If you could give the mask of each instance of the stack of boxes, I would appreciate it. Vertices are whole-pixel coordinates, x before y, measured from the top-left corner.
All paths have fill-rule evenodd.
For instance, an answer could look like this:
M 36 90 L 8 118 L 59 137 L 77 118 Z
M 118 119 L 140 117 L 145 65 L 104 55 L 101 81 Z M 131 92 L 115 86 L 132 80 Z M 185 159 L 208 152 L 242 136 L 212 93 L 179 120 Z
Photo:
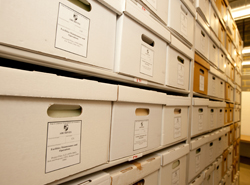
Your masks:
M 77 73 L 85 76 L 97 77 L 100 82 L 84 79 L 74 78 L 64 75 L 51 74 L 50 71 L 34 72 L 29 69 L 22 70 L 15 66 L 0 67 L 0 92 L 2 119 L 0 138 L 0 145 L 3 149 L 1 163 L 0 184 L 57 184 L 61 183 L 70 184 L 86 183 L 90 184 L 137 185 L 161 185 L 169 183 L 176 184 L 208 185 L 221 183 L 232 184 L 238 183 L 241 87 L 241 57 L 242 43 L 227 0 L 156 0 L 90 0 L 86 1 L 66 0 L 35 2 L 28 0 L 15 2 L 2 1 L 0 22 L 3 28 L 0 32 L 0 56 L 29 63 Z M 14 169 L 17 175 L 13 177 L 8 176 Z

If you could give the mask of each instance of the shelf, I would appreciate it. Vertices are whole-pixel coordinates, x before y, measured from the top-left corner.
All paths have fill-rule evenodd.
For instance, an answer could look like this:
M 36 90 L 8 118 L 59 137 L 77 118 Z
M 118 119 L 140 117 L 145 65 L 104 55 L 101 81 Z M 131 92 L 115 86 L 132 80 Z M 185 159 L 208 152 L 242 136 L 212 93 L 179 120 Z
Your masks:
M 78 63 L 74 61 L 63 60 L 55 57 L 43 55 L 39 53 L 34 53 L 27 51 L 3 45 L 0 44 L 0 57 L 19 61 L 51 68 L 57 69 L 84 75 L 111 80 L 124 83 L 128 83 L 128 84 L 140 87 L 151 88 L 162 91 L 167 92 L 172 92 L 187 95 L 191 92 L 188 91 L 151 82 L 132 77 L 121 75 L 110 70 L 108 70 L 81 63 Z
M 202 94 L 195 92 L 193 92 L 194 97 L 198 97 L 207 98 L 211 100 L 224 101 L 224 99 L 211 96 Z

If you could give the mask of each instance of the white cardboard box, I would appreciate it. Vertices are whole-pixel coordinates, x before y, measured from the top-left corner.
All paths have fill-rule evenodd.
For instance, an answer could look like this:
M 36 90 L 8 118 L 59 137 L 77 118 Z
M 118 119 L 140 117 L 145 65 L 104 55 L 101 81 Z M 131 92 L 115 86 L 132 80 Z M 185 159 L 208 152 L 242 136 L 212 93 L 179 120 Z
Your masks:
M 210 5 L 209 0 L 196 0 L 196 10 L 204 20 L 208 23 L 209 23 L 209 3 Z
M 110 161 L 126 157 L 130 157 L 136 154 L 143 154 L 145 151 L 156 148 L 160 146 L 161 138 L 162 112 L 162 107 L 166 100 L 166 94 L 142 89 L 123 86 L 119 86 L 118 93 L 118 101 L 113 103 L 112 112 L 111 134 L 110 147 Z
M 0 95 L 1 102 L 0 106 L 1 114 L 1 127 L 3 128 L 0 132 L 0 147 L 9 149 L 2 150 L 1 155 L 1 172 L 0 184 L 15 184 L 17 181 L 20 184 L 46 184 L 54 181 L 108 162 L 108 155 L 110 135 L 111 111 L 111 102 L 117 100 L 117 86 L 97 82 L 88 80 L 82 80 L 38 72 L 29 72 L 21 70 L 0 67 Z M 9 176 L 14 170 L 17 175 Z
M 224 135 L 225 131 L 224 133 L 223 129 L 220 129 L 217 134 L 218 135 L 217 140 L 217 144 L 216 153 L 217 151 L 216 157 L 220 156 L 220 154 L 221 156 L 224 150 Z
M 187 90 L 188 92 L 189 88 L 190 66 L 190 60 L 194 59 L 194 54 L 192 50 L 191 50 L 177 39 L 173 36 L 172 37 L 172 41 L 169 47 L 168 45 L 167 48 L 166 70 L 165 85 Z
M 233 145 L 231 145 L 228 149 L 229 153 L 228 154 L 227 166 L 229 166 L 230 167 L 233 163 L 234 158 L 233 157 Z
M 209 3 L 209 7 L 210 19 L 210 24 L 211 28 L 217 37 L 218 37 L 219 23 L 219 18 L 217 14 L 212 5 L 212 3 Z
M 226 127 L 223 128 L 224 132 L 224 137 L 223 142 L 224 142 L 223 146 L 223 150 L 226 150 L 229 146 L 229 142 L 228 142 L 230 138 L 230 126 Z
M 219 103 L 219 108 L 216 110 L 218 111 L 217 114 L 217 128 L 219 128 L 223 126 L 224 126 L 224 116 L 225 118 L 224 112 L 226 105 L 226 103 L 224 102 L 219 102 L 218 105 Z
M 181 144 L 177 146 L 176 146 L 163 150 L 157 153 L 161 156 L 161 166 L 159 174 L 159 185 L 163 185 L 171 183 L 174 184 L 185 184 L 186 182 L 186 171 L 187 155 L 189 152 L 189 145 L 187 144 Z
M 204 173 L 204 180 L 203 185 L 213 185 L 214 177 L 214 165 L 210 165 L 209 167 L 205 169 L 203 173 Z
M 193 44 L 194 23 L 195 23 L 193 15 L 191 14 L 189 10 L 184 3 L 180 0 L 174 0 L 176 1 L 169 0 L 168 20 L 167 24 L 170 29 L 180 37 L 185 40 L 188 44 L 190 46 L 194 45 Z
M 219 55 L 218 64 L 218 68 L 223 72 L 225 72 L 226 68 L 226 56 L 223 50 L 219 50 Z
M 111 70 L 113 69 L 114 61 L 114 57 L 116 26 L 116 13 L 107 8 L 98 2 L 93 0 L 89 0 L 90 5 L 86 5 L 82 2 L 75 1 L 74 4 L 66 0 L 60 0 L 52 1 L 48 0 L 40 1 L 25 0 L 21 2 L 17 0 L 13 0 L 10 5 L 10 2 L 6 0 L 1 2 L 0 13 L 1 11 L 0 22 L 3 28 L 0 32 L 0 39 L 2 44 L 39 54 L 61 59 L 62 65 L 69 63 L 77 63 L 81 65 L 90 65 L 95 67 L 99 67 Z M 12 15 L 10 20 L 8 15 Z
M 209 71 L 208 76 L 208 95 L 216 97 L 219 97 L 219 91 L 222 89 L 218 89 L 218 84 L 220 84 L 220 81 L 218 77 L 214 75 Z
M 167 49 L 167 45 L 165 41 L 164 41 L 141 25 L 126 15 L 124 14 L 118 17 L 117 23 L 115 59 L 115 72 L 129 76 L 154 82 L 161 84 L 165 84 L 166 55 Z
M 125 185 L 138 183 L 139 185 L 139 181 L 145 185 L 157 185 L 158 183 L 158 179 L 159 171 L 161 163 L 161 157 L 156 155 L 150 155 L 136 160 L 130 163 L 124 163 L 120 165 L 107 169 L 105 171 L 110 174 L 112 181 L 112 185 Z
M 207 131 L 208 129 L 208 121 L 207 108 L 209 104 L 209 100 L 208 99 L 200 98 L 193 98 L 193 103 L 192 101 L 193 107 L 192 119 L 191 128 L 191 136 L 194 136 L 202 133 Z
M 163 113 L 162 132 L 162 136 L 161 145 L 168 145 L 187 138 L 188 130 L 188 118 L 189 108 L 191 104 L 191 99 L 190 97 L 186 97 L 174 96 L 167 95 L 166 101 L 166 105 L 164 106 L 163 107 Z
M 197 22 L 195 24 L 195 50 L 199 52 L 199 54 L 200 54 L 208 60 L 209 58 L 209 38 L 210 40 L 209 36 L 204 28 Z M 206 25 L 205 25 L 206 27 L 208 26 Z
M 210 62 L 211 62 L 216 66 L 218 66 L 219 52 L 219 48 L 215 42 L 211 39 L 209 37 L 209 58 L 208 58 Z
M 206 142 L 207 144 L 209 135 L 204 135 L 197 138 L 192 139 L 190 143 L 191 147 L 190 148 L 189 160 L 188 163 L 189 167 L 188 172 L 188 180 L 189 182 L 203 170 L 206 166 L 206 160 L 207 154 L 206 156 L 207 151 L 207 147 Z
M 217 138 L 218 136 L 216 132 L 212 133 L 211 133 L 207 135 L 208 141 L 208 143 L 206 145 L 206 161 L 205 166 L 207 166 L 213 162 L 214 162 L 217 156 L 216 157 L 216 152 L 218 143 L 217 142 Z
M 83 184 L 90 185 L 110 185 L 111 181 L 110 175 L 109 174 L 102 171 L 98 172 L 82 177 L 69 181 L 65 183 L 59 185 L 85 185 Z
M 217 128 L 218 114 L 218 110 L 219 106 L 218 102 L 214 101 L 209 101 L 208 110 L 208 130 L 212 130 L 216 128 Z
M 218 157 L 220 158 L 216 158 L 218 159 L 213 163 L 215 167 L 214 172 L 214 180 L 213 184 L 216 185 L 218 185 L 222 178 L 222 156 Z

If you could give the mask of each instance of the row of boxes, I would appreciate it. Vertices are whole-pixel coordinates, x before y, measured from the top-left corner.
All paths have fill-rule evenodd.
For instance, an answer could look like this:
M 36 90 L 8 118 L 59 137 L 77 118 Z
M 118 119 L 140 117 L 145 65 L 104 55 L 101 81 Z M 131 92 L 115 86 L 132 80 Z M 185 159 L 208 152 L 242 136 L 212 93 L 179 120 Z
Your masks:
M 185 184 L 186 178 L 186 171 L 187 155 L 189 151 L 189 144 L 181 144 L 161 151 L 144 157 L 128 163 L 124 163 L 120 165 L 106 169 L 104 171 L 94 174 L 80 178 L 61 184 L 64 185 L 73 185 L 85 183 L 89 183 L 90 185 L 94 185 L 99 183 L 103 185 L 126 185 L 130 184 L 137 185 L 161 185 L 166 184 L 170 182 L 173 184 Z
M 203 135 L 196 138 L 193 138 L 190 143 L 191 147 L 189 163 L 189 168 L 188 173 L 189 171 L 188 180 L 189 182 L 196 176 L 207 166 L 215 160 L 218 156 L 222 155 L 223 151 L 229 146 L 229 128 L 227 127 L 228 128 L 223 128 L 206 135 Z
M 193 58 L 193 52 L 184 44 L 172 36 L 165 26 L 157 21 L 144 6 L 141 2 L 136 2 L 132 0 L 120 0 L 120 3 L 101 0 L 106 6 L 96 1 L 90 0 L 89 4 L 85 4 L 81 2 L 73 3 L 66 0 L 59 0 L 52 3 L 48 1 L 41 6 L 41 2 L 33 3 L 29 0 L 25 0 L 21 6 L 19 2 L 13 2 L 14 5 L 7 11 L 5 7 L 9 6 L 9 2 L 3 2 L 2 7 L 3 15 L 12 14 L 13 18 L 7 22 L 5 16 L 1 17 L 0 21 L 4 28 L 1 33 L 5 37 L 0 37 L 2 44 L 40 54 L 61 59 L 61 63 L 54 64 L 61 67 L 69 66 L 77 68 L 91 65 L 93 68 L 100 68 L 137 79 L 149 81 L 185 90 L 189 90 L 189 76 L 190 62 Z M 189 13 L 189 22 L 180 16 L 186 17 L 188 10 L 180 1 L 170 1 L 169 4 L 169 14 L 174 13 L 168 20 L 174 24 L 178 23 L 184 19 L 181 30 L 186 31 L 192 28 L 190 20 L 193 20 L 193 16 Z M 9 30 L 13 30 L 18 25 L 22 25 L 17 33 L 12 33 L 9 37 Z M 161 4 L 169 1 L 158 1 L 157 7 L 162 8 L 167 8 L 168 3 L 161 6 Z M 177 7 L 181 11 L 178 15 L 180 21 L 176 21 L 176 9 L 171 6 Z M 158 12 L 159 14 L 163 13 L 162 20 L 167 14 L 167 10 Z M 47 17 L 41 16 L 41 14 L 46 9 Z M 15 22 L 17 17 L 22 19 L 17 23 Z M 106 23 L 102 22 L 104 18 L 109 21 Z M 189 34 L 193 35 L 193 30 L 189 30 Z M 45 26 L 47 31 L 41 32 Z M 28 35 L 27 30 L 33 30 Z M 174 40 L 169 46 L 170 40 Z M 176 25 L 179 30 L 180 25 Z M 29 19 L 29 23 L 25 20 Z
M 193 111 L 192 115 L 191 132 L 191 137 L 198 135 L 202 133 L 222 127 L 224 124 L 224 110 L 226 107 L 226 103 L 224 102 L 209 101 L 208 99 L 200 98 L 193 98 Z
M 1 184 L 8 182 L 26 182 L 26 184 L 47 183 L 64 177 L 105 163 L 123 158 L 137 158 L 134 156 L 142 156 L 144 152 L 155 149 L 162 145 L 167 146 L 187 139 L 188 129 L 188 114 L 191 103 L 191 97 L 170 96 L 159 92 L 101 83 L 95 81 L 74 79 L 40 72 L 31 72 L 15 69 L 1 67 L 1 102 L 2 121 L 1 144 L 3 148 L 8 143 L 8 149 L 3 150 L 1 163 L 3 167 L 1 173 Z M 14 169 L 20 175 L 10 179 L 8 173 Z M 25 178 L 31 171 L 35 174 L 30 178 Z M 36 148 L 36 150 L 29 149 Z

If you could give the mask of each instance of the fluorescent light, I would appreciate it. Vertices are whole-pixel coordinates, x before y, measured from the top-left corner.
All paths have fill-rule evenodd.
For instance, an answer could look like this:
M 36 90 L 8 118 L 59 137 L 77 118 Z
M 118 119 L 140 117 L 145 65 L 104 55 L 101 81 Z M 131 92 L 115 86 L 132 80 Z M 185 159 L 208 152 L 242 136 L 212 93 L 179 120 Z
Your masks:
M 245 47 L 244 49 L 243 47 L 242 54 L 245 54 L 250 53 L 250 47 Z
M 243 60 L 242 65 L 250 65 L 250 61 L 244 61 Z
M 240 19 L 248 17 L 250 17 L 250 5 L 246 5 L 248 6 L 239 7 L 241 8 L 232 9 L 232 15 L 234 19 Z

